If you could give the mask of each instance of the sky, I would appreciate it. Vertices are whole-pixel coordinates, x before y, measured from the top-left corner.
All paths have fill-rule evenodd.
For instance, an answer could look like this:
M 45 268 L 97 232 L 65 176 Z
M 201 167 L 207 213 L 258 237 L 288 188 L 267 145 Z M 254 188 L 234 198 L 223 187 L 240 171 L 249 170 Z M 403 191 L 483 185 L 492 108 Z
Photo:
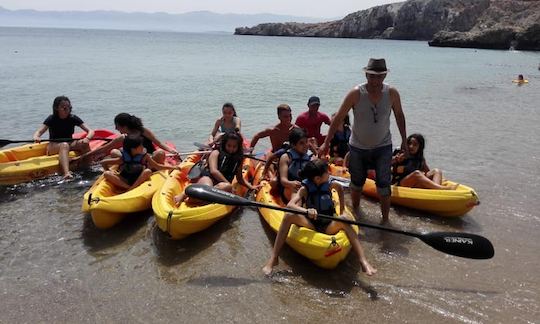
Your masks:
M 206 10 L 218 13 L 237 13 L 244 14 L 267 13 L 312 17 L 341 17 L 356 11 L 387 3 L 397 2 L 401 0 L 334 0 L 330 1 L 324 0 L 315 1 L 311 0 L 192 0 L 188 1 L 174 0 L 94 0 L 90 1 L 74 0 L 0 0 L 0 6 L 10 10 L 29 9 L 44 11 L 79 11 L 110 10 L 130 12 L 156 12 L 181 13 L 193 11 Z

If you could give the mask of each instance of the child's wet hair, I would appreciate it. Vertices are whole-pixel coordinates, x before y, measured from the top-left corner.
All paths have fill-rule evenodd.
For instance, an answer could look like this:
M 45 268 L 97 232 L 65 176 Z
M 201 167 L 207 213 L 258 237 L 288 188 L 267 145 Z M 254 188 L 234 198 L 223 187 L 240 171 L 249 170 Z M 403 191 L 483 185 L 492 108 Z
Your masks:
M 233 112 L 233 116 L 236 117 L 237 117 L 237 114 L 235 108 L 233 104 L 229 102 L 225 103 L 222 107 L 222 111 L 226 108 L 231 108 Z
M 53 115 L 58 117 L 58 110 L 59 106 L 62 101 L 67 101 L 70 105 L 70 114 L 71 112 L 71 104 L 70 99 L 66 96 L 58 96 L 54 99 L 52 107 L 53 109 Z
M 142 136 L 138 135 L 127 135 L 124 140 L 123 143 L 123 150 L 128 153 L 130 153 L 132 149 L 136 148 L 142 145 L 143 141 Z
M 307 135 L 305 131 L 303 129 L 299 128 L 294 128 L 289 134 L 289 141 L 290 145 L 294 146 L 295 145 L 302 139 L 305 138 L 307 139 Z
M 143 124 L 141 119 L 133 115 L 126 113 L 120 113 L 115 116 L 114 121 L 115 125 L 126 127 L 129 129 L 133 130 L 137 130 L 141 132 L 143 132 Z
M 313 161 L 309 161 L 302 169 L 299 173 L 299 176 L 304 179 L 307 179 L 311 181 L 317 176 L 321 176 L 328 172 L 328 163 L 322 159 L 318 159 Z

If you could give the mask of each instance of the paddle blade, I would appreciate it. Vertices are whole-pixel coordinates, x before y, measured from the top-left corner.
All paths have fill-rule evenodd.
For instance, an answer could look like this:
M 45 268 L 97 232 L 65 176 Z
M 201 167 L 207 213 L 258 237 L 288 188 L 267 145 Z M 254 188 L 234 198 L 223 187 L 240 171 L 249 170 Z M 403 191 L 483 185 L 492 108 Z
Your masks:
M 249 206 L 253 204 L 253 202 L 229 192 L 223 191 L 207 185 L 198 184 L 194 184 L 189 186 L 185 189 L 185 193 L 190 197 L 205 201 L 226 205 L 241 206 Z
M 494 248 L 491 242 L 486 238 L 479 235 L 465 233 L 443 232 L 433 232 L 435 233 L 418 234 L 417 237 L 425 243 L 438 250 L 445 253 L 461 257 L 475 259 L 491 259 L 494 255 Z

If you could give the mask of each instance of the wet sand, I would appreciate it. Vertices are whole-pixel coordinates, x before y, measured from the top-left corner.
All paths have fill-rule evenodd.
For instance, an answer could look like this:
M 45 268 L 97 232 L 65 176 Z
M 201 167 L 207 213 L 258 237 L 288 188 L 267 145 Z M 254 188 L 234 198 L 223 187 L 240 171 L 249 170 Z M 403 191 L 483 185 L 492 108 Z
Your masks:
M 484 261 L 470 260 L 445 255 L 413 238 L 367 229 L 362 240 L 369 258 L 380 271 L 371 279 L 362 274 L 358 263 L 352 254 L 333 271 L 319 269 L 289 248 L 285 248 L 275 274 L 270 278 L 264 277 L 260 269 L 269 255 L 274 235 L 255 210 L 244 207 L 207 230 L 180 241 L 171 240 L 155 226 L 151 212 L 131 216 L 113 229 L 103 231 L 95 228 L 89 217 L 80 211 L 81 197 L 97 174 L 88 174 L 88 178 L 58 185 L 46 181 L 18 187 L 2 192 L 0 279 L 2 298 L 0 305 L 0 322 L 130 322 L 211 321 L 240 322 L 296 322 L 333 320 L 347 322 L 369 321 L 390 322 L 535 322 L 538 318 L 538 276 L 519 269 L 538 268 L 537 250 L 519 241 L 538 229 L 530 226 L 503 228 L 504 219 L 484 210 L 497 203 L 495 197 L 484 197 L 482 207 L 459 219 L 429 218 L 414 211 L 395 207 L 391 212 L 392 225 L 410 230 L 429 231 L 464 231 L 483 234 L 493 241 L 496 251 L 495 259 Z M 365 198 L 362 203 L 368 221 L 379 221 L 378 204 Z

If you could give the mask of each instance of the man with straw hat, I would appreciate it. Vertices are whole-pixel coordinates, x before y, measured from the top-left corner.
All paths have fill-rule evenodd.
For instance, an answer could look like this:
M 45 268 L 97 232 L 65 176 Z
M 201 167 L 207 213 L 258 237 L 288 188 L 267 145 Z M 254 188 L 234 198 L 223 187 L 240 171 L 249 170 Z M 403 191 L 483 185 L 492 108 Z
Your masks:
M 399 94 L 396 89 L 383 82 L 388 72 L 385 59 L 375 59 L 371 58 L 364 70 L 368 82 L 357 86 L 346 95 L 330 126 L 327 137 L 319 150 L 319 155 L 326 155 L 330 141 L 333 137 L 338 127 L 351 109 L 353 109 L 353 120 L 352 133 L 349 143 L 350 148 L 349 169 L 351 176 L 351 194 L 353 209 L 358 220 L 360 216 L 360 197 L 367 175 L 368 169 L 376 169 L 376 184 L 381 206 L 382 222 L 387 222 L 389 219 L 390 199 L 392 144 L 390 129 L 390 117 L 392 110 L 402 139 L 401 148 L 407 154 L 408 150 L 406 143 L 406 125 Z

